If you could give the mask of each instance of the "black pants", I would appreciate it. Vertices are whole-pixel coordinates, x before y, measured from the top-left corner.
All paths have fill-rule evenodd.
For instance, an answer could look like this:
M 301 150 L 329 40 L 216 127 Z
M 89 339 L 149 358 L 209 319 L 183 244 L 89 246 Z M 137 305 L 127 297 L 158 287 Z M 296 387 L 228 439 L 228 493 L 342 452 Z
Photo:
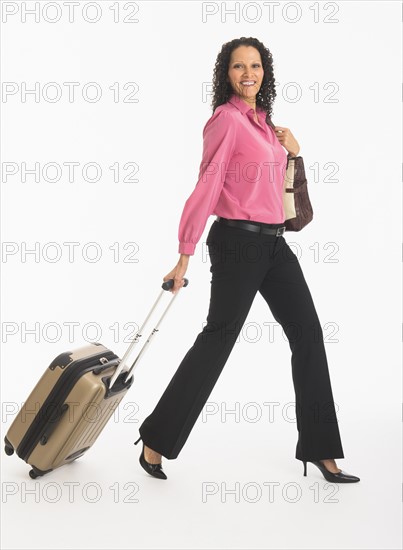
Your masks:
M 298 434 L 295 457 L 300 460 L 317 460 L 329 458 L 344 458 L 339 432 L 321 327 L 310 292 L 302 272 L 298 259 L 282 236 L 266 235 L 227 225 L 214 221 L 208 234 L 207 243 L 211 264 L 211 294 L 207 322 L 184 357 L 152 413 L 144 420 L 139 429 L 144 444 L 168 459 L 176 458 L 184 445 L 215 384 L 231 352 L 258 290 L 267 303 L 275 320 L 281 325 L 287 337 L 291 350 L 292 375 L 295 393 L 296 418 Z M 265 224 L 277 227 L 283 224 Z

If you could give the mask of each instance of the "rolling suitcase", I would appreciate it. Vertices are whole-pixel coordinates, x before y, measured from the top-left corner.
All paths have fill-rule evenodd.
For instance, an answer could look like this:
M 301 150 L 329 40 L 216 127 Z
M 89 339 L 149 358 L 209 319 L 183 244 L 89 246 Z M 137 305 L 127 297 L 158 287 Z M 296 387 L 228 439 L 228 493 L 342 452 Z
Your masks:
M 14 452 L 32 467 L 29 473 L 30 477 L 34 479 L 47 473 L 82 456 L 94 443 L 123 398 L 133 382 L 132 372 L 168 310 L 178 293 L 173 294 L 158 322 L 129 369 L 124 370 L 126 362 L 134 346 L 138 343 L 146 324 L 165 291 L 173 287 L 174 281 L 170 279 L 162 284 L 162 290 L 122 359 L 101 343 L 91 343 L 77 349 L 60 354 L 50 364 L 21 408 L 8 430 L 5 439 L 5 453 L 11 456 Z M 188 285 L 188 279 L 184 278 L 184 286 Z

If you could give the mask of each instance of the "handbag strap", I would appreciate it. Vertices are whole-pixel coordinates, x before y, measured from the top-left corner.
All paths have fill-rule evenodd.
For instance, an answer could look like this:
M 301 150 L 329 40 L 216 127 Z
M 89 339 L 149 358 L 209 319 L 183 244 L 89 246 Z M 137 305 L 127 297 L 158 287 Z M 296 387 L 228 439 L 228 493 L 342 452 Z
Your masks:
M 272 121 L 270 116 L 267 113 L 266 120 L 266 121 L 272 128 L 274 131 L 275 126 Z M 298 155 L 295 157 L 291 155 L 289 154 L 291 153 L 287 153 L 287 169 L 288 167 L 288 163 L 289 159 L 296 158 L 297 158 L 300 156 Z
M 272 121 L 270 116 L 267 113 L 266 117 L 266 121 L 273 129 L 274 131 L 275 126 Z

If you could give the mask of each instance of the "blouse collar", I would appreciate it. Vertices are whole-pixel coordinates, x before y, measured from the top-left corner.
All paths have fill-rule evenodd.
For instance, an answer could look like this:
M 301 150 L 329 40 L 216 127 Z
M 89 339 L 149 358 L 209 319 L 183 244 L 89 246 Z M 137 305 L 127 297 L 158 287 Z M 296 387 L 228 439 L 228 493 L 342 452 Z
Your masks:
M 251 107 L 237 95 L 234 92 L 230 97 L 228 101 L 230 103 L 236 107 L 242 114 L 246 114 L 250 112 L 250 111 L 253 112 L 253 108 Z M 257 106 L 256 111 L 258 116 L 261 117 L 266 114 L 264 110 Z

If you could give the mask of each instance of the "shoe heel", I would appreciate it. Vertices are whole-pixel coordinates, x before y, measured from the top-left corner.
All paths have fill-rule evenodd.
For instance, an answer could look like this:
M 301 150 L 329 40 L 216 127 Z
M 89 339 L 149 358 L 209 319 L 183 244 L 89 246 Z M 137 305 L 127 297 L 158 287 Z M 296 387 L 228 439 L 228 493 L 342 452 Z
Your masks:
M 303 475 L 306 476 L 307 476 L 307 461 L 303 461 L 304 467 L 304 471 Z
M 138 443 L 142 438 L 141 435 L 138 440 L 134 442 L 134 445 L 137 445 Z

